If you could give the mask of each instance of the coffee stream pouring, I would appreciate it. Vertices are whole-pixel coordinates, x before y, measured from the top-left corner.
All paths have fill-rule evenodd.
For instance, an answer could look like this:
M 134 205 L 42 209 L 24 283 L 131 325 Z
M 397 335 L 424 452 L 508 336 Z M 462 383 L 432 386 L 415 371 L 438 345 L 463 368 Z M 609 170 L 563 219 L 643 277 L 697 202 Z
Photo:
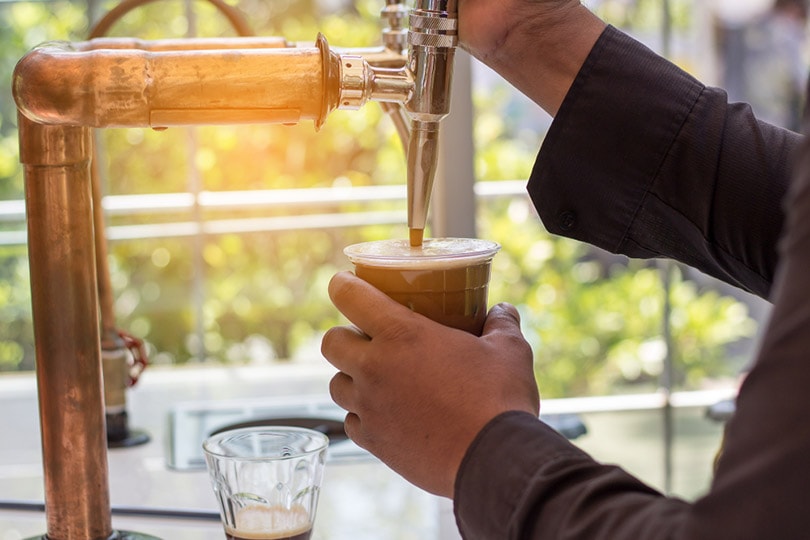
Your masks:
M 357 109 L 369 101 L 378 101 L 391 117 L 407 149 L 408 224 L 411 245 L 421 245 L 436 167 L 439 125 L 448 112 L 454 53 L 457 43 L 457 0 L 417 0 L 410 11 L 399 0 L 387 0 L 381 16 L 390 25 L 383 30 L 383 48 L 370 50 L 331 49 L 322 35 L 313 45 L 297 45 L 278 38 L 231 38 L 146 41 L 123 38 L 108 38 L 69 43 L 46 42 L 19 60 L 13 76 L 13 93 L 18 109 L 20 152 L 25 182 L 29 253 L 47 521 L 49 540 L 112 538 L 98 319 L 91 171 L 94 145 L 91 128 L 142 127 L 161 129 L 174 126 L 252 123 L 294 123 L 311 119 L 318 128 L 333 109 Z M 402 26 L 407 14 L 410 28 Z

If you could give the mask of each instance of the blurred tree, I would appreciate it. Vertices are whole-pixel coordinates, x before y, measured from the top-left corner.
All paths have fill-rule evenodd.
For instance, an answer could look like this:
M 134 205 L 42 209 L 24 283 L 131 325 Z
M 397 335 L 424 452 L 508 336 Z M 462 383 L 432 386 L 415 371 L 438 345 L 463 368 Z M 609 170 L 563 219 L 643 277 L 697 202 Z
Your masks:
M 19 160 L 16 106 L 11 96 L 11 75 L 18 59 L 34 46 L 46 40 L 74 40 L 85 31 L 87 20 L 82 6 L 68 1 L 60 1 L 50 4 L 28 3 L 0 3 L 0 80 L 3 84 L 3 89 L 0 93 L 0 201 L 22 199 L 23 189 L 22 169 Z M 34 369 L 33 334 L 30 305 L 31 301 L 28 272 L 27 251 L 24 246 L 0 246 L 0 371 Z M 18 224 L 0 222 L 0 231 L 12 231 L 19 228 Z

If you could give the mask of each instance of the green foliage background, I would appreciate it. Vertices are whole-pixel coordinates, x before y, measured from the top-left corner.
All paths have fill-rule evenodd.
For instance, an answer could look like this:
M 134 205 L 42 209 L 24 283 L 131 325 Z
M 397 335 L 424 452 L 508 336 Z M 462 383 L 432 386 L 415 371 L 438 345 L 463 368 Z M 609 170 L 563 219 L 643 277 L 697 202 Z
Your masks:
M 342 321 L 326 297 L 326 284 L 335 271 L 349 267 L 340 249 L 356 241 L 405 235 L 404 225 L 206 236 L 203 240 L 182 238 L 112 241 L 110 263 L 119 325 L 147 340 L 155 363 L 221 362 L 232 363 L 291 361 L 312 357 L 322 332 Z M 478 214 L 480 235 L 500 242 L 504 250 L 496 257 L 490 295 L 492 301 L 508 301 L 520 307 L 525 331 L 536 352 L 536 370 L 544 396 L 596 394 L 630 390 L 657 384 L 666 350 L 662 336 L 664 293 L 658 265 L 608 256 L 580 244 L 546 234 L 525 198 L 482 202 Z M 107 194 L 177 193 L 190 190 L 195 182 L 206 191 L 402 184 L 405 176 L 403 151 L 388 119 L 372 104 L 359 111 L 333 113 L 319 133 L 310 126 L 225 126 L 167 130 L 105 130 L 97 134 L 104 151 L 101 161 Z M 696 284 L 677 270 L 670 295 L 678 385 L 696 389 L 708 378 L 733 376 L 745 358 L 731 355 L 728 345 L 751 336 L 756 328 L 743 303 Z M 24 191 L 17 149 L 16 110 L 9 92 L 13 65 L 28 49 L 48 39 L 83 40 L 89 25 L 83 4 L 61 2 L 0 4 L 0 192 L 0 200 L 21 199 Z M 476 169 L 479 180 L 495 181 L 527 178 L 548 124 L 531 104 L 515 99 L 514 92 L 503 84 L 476 91 Z M 242 0 L 237 6 L 249 16 L 257 35 L 281 35 L 292 41 L 312 41 L 320 30 L 334 46 L 369 46 L 379 44 L 379 0 L 353 1 L 334 11 L 322 9 L 317 1 Z M 0 247 L 0 371 L 33 370 L 34 359 L 25 247 Z M 153 39 L 184 36 L 190 27 L 181 2 L 165 1 L 148 4 L 124 17 L 109 34 Z M 627 2 L 600 2 L 595 8 L 627 25 L 656 26 L 656 15 L 638 1 L 638 10 L 618 12 Z M 194 22 L 198 36 L 234 35 L 209 4 L 199 3 Z M 189 214 L 153 212 L 109 218 L 109 225 L 132 225 L 192 220 Z M 250 218 L 301 214 L 301 209 L 261 211 L 246 209 L 235 212 L 208 212 L 206 219 Z M 678 26 L 689 27 L 686 2 L 674 2 Z M 403 211 L 403 204 L 379 202 L 361 209 Z M 359 210 L 357 205 L 306 209 L 310 213 Z M 0 231 L 18 230 L 21 223 L 0 223 Z

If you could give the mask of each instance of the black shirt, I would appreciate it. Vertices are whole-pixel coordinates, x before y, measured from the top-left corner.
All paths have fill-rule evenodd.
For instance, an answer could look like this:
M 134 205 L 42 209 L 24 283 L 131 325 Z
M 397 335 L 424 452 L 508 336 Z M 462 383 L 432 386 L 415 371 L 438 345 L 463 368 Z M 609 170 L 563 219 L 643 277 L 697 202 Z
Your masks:
M 774 307 L 758 358 L 740 390 L 735 416 L 728 427 L 725 449 L 709 494 L 692 503 L 667 497 L 617 467 L 600 464 L 529 413 L 504 413 L 487 424 L 468 450 L 456 479 L 455 510 L 460 531 L 467 540 L 528 539 L 740 539 L 779 540 L 810 538 L 810 433 L 810 154 L 799 135 L 757 121 L 746 104 L 728 104 L 724 91 L 706 86 L 614 28 L 607 28 L 579 73 L 549 131 L 529 180 L 529 192 L 547 229 L 633 258 L 670 257 L 773 301 Z

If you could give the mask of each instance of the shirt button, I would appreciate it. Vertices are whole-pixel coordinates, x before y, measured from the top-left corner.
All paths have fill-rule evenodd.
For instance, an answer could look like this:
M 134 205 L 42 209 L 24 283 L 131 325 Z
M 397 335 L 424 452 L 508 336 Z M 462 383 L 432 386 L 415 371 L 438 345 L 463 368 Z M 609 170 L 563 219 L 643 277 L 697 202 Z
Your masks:
M 576 224 L 576 214 L 572 211 L 567 210 L 561 212 L 559 216 L 559 222 L 560 228 L 564 231 L 570 231 L 575 228 Z

